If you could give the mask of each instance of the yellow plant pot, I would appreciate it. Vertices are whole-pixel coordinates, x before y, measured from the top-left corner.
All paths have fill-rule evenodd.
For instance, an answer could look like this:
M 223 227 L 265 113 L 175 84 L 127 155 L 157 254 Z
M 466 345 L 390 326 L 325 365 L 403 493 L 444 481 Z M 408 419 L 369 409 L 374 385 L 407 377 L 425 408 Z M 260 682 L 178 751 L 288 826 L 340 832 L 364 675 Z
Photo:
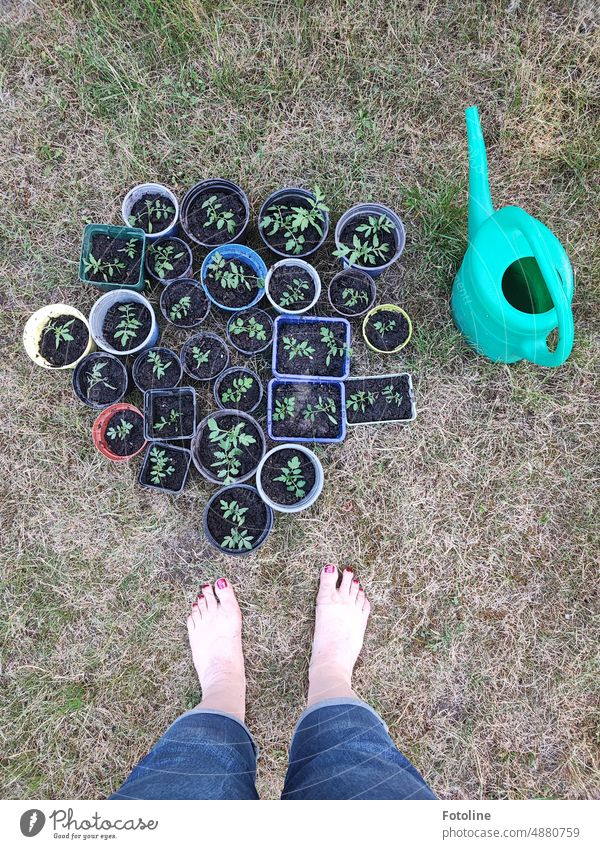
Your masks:
M 45 306 L 39 309 L 30 316 L 25 325 L 23 333 L 23 343 L 26 353 L 34 363 L 48 369 L 57 370 L 73 369 L 83 358 L 96 349 L 94 341 L 91 335 L 87 318 L 77 309 L 68 305 L 59 303 Z M 54 366 L 42 357 L 40 353 L 40 344 L 43 331 L 48 321 L 63 315 L 71 315 L 83 322 L 88 330 L 88 344 L 85 350 L 79 358 L 71 363 L 61 366 Z
M 366 346 L 372 351 L 381 354 L 395 354 L 404 348 L 410 340 L 412 335 L 412 322 L 407 312 L 398 306 L 393 304 L 382 304 L 371 309 L 364 317 L 362 325 L 362 333 Z M 382 350 L 373 345 L 368 339 L 366 333 L 366 328 L 370 318 L 379 312 L 384 310 L 399 313 L 405 318 L 408 324 L 408 333 L 407 337 L 401 345 L 391 350 Z

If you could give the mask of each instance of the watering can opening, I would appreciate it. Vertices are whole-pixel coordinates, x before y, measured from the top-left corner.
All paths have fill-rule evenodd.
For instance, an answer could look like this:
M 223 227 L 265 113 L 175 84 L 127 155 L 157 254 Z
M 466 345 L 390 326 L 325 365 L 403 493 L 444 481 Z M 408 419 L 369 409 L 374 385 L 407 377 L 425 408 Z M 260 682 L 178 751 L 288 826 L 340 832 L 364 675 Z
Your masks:
M 519 311 L 530 314 L 538 314 L 546 312 L 552 309 L 554 304 L 541 269 L 535 257 L 531 256 L 524 256 L 513 261 L 506 269 L 502 277 L 502 293 L 510 305 Z

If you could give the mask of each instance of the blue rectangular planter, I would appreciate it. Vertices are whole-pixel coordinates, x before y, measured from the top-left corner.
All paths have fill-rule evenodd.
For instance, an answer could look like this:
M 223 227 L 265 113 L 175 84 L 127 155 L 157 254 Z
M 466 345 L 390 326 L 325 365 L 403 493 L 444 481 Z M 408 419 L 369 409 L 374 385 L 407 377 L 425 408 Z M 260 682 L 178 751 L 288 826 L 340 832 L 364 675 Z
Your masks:
M 345 386 L 343 381 L 293 377 L 285 379 L 275 378 L 270 381 L 268 385 L 267 418 L 267 431 L 270 439 L 275 442 L 308 443 L 326 444 L 342 442 L 345 438 L 347 427 L 345 395 Z M 320 384 L 327 383 L 337 385 L 340 390 L 340 411 L 339 434 L 334 438 L 329 438 L 277 436 L 273 435 L 273 422 L 272 418 L 274 390 L 281 384 L 296 384 L 298 383 L 305 384 L 309 383 Z
M 290 378 L 297 380 L 341 381 L 348 377 L 350 369 L 350 355 L 347 351 L 343 356 L 343 370 L 341 375 L 337 376 L 312 374 L 308 375 L 301 375 L 279 371 L 277 367 L 277 348 L 279 328 L 282 324 L 323 324 L 340 323 L 344 325 L 346 330 L 345 342 L 347 349 L 350 349 L 351 337 L 351 328 L 350 323 L 346 318 L 315 317 L 282 315 L 277 317 L 274 323 L 272 357 L 272 367 L 273 375 L 278 378 Z

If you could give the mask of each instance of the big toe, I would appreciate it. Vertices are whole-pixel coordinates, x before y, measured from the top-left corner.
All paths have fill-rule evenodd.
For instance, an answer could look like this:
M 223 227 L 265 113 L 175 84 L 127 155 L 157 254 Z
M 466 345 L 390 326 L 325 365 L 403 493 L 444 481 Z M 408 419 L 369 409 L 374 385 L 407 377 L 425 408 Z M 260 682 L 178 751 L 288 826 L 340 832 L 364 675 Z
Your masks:
M 223 578 L 219 578 L 215 583 L 214 587 L 214 591 L 221 605 L 225 608 L 238 608 L 237 600 L 233 589 L 227 579 Z
M 336 567 L 331 564 L 327 564 L 322 568 L 320 576 L 320 583 L 319 590 L 320 594 L 324 594 L 328 595 L 335 590 L 337 584 L 338 572 Z

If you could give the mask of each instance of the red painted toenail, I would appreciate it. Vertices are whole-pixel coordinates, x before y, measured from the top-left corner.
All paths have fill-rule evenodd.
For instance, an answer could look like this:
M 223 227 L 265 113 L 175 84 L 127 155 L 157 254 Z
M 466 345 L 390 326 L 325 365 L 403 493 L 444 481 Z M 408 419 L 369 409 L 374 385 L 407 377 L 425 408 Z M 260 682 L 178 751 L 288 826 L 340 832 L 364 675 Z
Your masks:
M 203 594 L 199 594 L 198 599 L 199 600 L 203 600 L 204 598 Z
M 227 587 L 227 583 L 226 579 L 222 578 L 216 582 L 216 586 L 220 589 L 224 589 Z
M 202 584 L 202 589 L 209 588 L 210 586 L 210 584 L 208 583 L 203 585 Z
M 348 567 L 343 571 L 350 573 L 351 574 L 353 574 L 353 569 Z
M 359 579 L 355 578 L 353 580 L 354 585 L 355 584 L 360 584 Z
M 330 564 L 327 564 L 324 571 L 329 574 L 335 573 L 334 572 L 335 570 L 335 566 Z

